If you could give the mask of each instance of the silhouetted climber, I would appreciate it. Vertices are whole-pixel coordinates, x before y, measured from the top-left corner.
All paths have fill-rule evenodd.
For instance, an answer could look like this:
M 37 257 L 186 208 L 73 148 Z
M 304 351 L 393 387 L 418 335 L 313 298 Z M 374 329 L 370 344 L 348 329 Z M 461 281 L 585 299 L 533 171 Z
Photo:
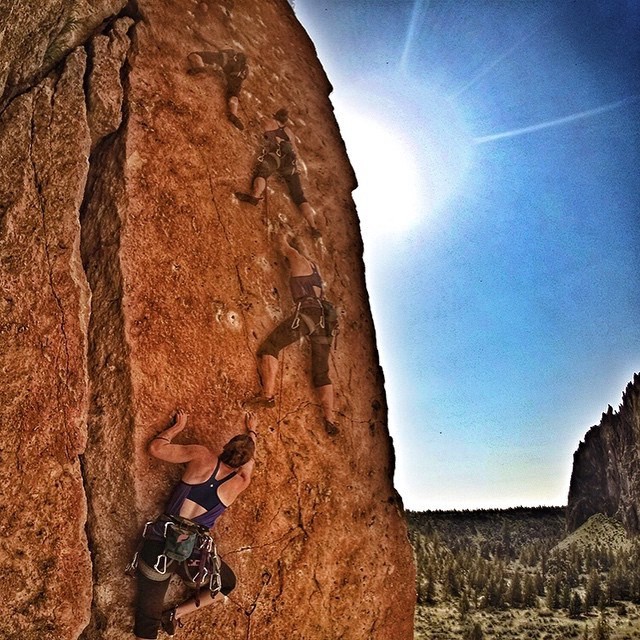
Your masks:
M 186 427 L 187 415 L 178 409 L 174 425 L 159 433 L 150 443 L 148 449 L 150 455 L 167 462 L 186 465 L 182 478 L 175 487 L 162 516 L 146 525 L 141 543 L 129 569 L 138 568 L 138 596 L 135 615 L 134 633 L 138 639 L 155 639 L 160 626 L 171 636 L 182 623 L 181 619 L 199 606 L 206 606 L 228 595 L 236 585 L 235 575 L 228 565 L 219 559 L 209 532 L 217 519 L 249 485 L 253 471 L 257 421 L 252 413 L 245 414 L 245 423 L 248 433 L 235 436 L 225 444 L 219 456 L 206 447 L 198 444 L 180 445 L 172 441 Z M 190 586 L 196 589 L 196 595 L 178 606 L 163 612 L 164 600 L 172 573 L 177 574 Z
M 334 390 L 329 375 L 329 357 L 331 345 L 338 330 L 338 320 L 334 306 L 324 298 L 322 279 L 315 263 L 304 255 L 299 244 L 294 238 L 286 239 L 280 236 L 280 249 L 289 262 L 291 293 L 296 306 L 293 312 L 274 329 L 260 345 L 258 352 L 262 389 L 262 393 L 246 401 L 245 406 L 271 408 L 275 406 L 275 388 L 278 369 L 278 354 L 285 347 L 296 342 L 305 336 L 309 337 L 311 349 L 311 369 L 313 385 L 317 392 L 322 407 L 325 429 L 330 436 L 336 435 L 339 431 L 334 421 Z
M 239 102 L 238 98 L 242 84 L 248 73 L 248 68 L 245 54 L 231 49 L 226 49 L 215 52 L 207 51 L 191 52 L 188 57 L 189 67 L 188 74 L 210 73 L 219 70 L 223 72 L 226 82 L 226 96 L 228 108 L 227 116 L 230 122 L 235 125 L 238 129 L 243 130 L 244 126 L 238 116 Z
M 223 21 L 228 24 L 232 16 L 232 12 L 235 4 L 234 0 L 218 0 L 214 3 L 222 12 Z M 214 4 L 213 0 L 202 0 L 198 6 L 198 11 L 206 15 L 211 9 L 210 5 Z
M 265 141 L 253 172 L 251 193 L 235 192 L 237 199 L 255 206 L 262 200 L 267 178 L 277 172 L 286 182 L 292 199 L 310 226 L 313 237 L 320 237 L 320 233 L 315 224 L 315 211 L 307 201 L 302 188 L 297 162 L 297 150 L 294 140 L 294 135 L 287 125 L 288 119 L 288 111 L 284 107 L 275 113 L 273 117 L 266 120 L 264 127 L 264 135 Z

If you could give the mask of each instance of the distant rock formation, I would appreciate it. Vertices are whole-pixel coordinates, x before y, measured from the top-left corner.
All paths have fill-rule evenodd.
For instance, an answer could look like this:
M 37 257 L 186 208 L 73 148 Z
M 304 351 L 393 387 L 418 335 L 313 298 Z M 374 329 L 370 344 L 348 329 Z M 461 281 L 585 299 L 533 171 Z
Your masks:
M 601 513 L 595 513 L 587 521 L 557 544 L 553 549 L 559 551 L 568 549 L 572 547 L 583 550 L 589 547 L 593 548 L 599 547 L 617 551 L 629 547 L 631 538 L 622 524 L 617 520 L 606 516 Z
M 628 384 L 618 411 L 614 412 L 611 406 L 602 415 L 601 423 L 590 429 L 575 454 L 568 498 L 567 517 L 568 531 L 574 531 L 593 515 L 599 513 L 615 518 L 623 524 L 629 532 L 640 533 L 640 375 L 635 374 L 632 382 Z
M 283 358 L 277 410 L 262 413 L 255 481 L 215 527 L 219 550 L 240 577 L 231 600 L 188 618 L 180 638 L 400 640 L 412 638 L 415 570 L 400 503 L 392 483 L 394 455 L 386 424 L 386 402 L 365 285 L 359 224 L 351 196 L 355 182 L 328 98 L 330 87 L 309 40 L 285 0 L 140 0 L 127 4 L 114 0 L 16 0 L 0 18 L 3 36 L 0 58 L 0 261 L 2 276 L 0 332 L 0 587 L 6 605 L 0 618 L 0 638 L 75 640 L 130 639 L 135 582 L 123 575 L 145 520 L 158 514 L 179 469 L 148 458 L 145 444 L 167 423 L 176 405 L 188 410 L 191 424 L 183 436 L 218 447 L 239 430 L 239 401 L 257 390 L 255 347 L 291 306 L 285 272 L 272 243 L 278 227 L 309 233 L 298 211 L 275 178 L 264 203 L 254 208 L 239 204 L 231 193 L 248 186 L 262 118 L 287 105 L 298 133 L 307 195 L 319 214 L 322 241 L 308 242 L 342 314 L 340 343 L 331 356 L 341 431 L 334 440 L 325 435 L 306 371 L 306 347 L 289 349 Z M 238 47 L 249 57 L 250 71 L 241 96 L 242 133 L 227 122 L 224 86 L 220 76 L 185 74 L 187 53 L 217 45 Z

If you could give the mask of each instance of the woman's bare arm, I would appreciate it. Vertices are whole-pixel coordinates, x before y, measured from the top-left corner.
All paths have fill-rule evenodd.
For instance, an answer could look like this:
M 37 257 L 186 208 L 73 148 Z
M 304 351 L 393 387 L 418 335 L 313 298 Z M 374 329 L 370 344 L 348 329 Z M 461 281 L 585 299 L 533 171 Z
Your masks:
M 208 454 L 209 450 L 205 447 L 201 445 L 185 445 L 175 444 L 171 441 L 186 427 L 187 419 L 187 414 L 178 408 L 175 418 L 175 423 L 170 427 L 166 429 L 153 438 L 149 444 L 148 449 L 150 455 L 161 460 L 172 463 L 187 463 L 195 460 Z
M 294 276 L 309 275 L 312 271 L 312 262 L 305 256 L 294 246 L 290 243 L 296 244 L 295 236 L 288 237 L 286 236 L 280 236 L 280 246 L 282 253 L 289 259 L 291 275 Z

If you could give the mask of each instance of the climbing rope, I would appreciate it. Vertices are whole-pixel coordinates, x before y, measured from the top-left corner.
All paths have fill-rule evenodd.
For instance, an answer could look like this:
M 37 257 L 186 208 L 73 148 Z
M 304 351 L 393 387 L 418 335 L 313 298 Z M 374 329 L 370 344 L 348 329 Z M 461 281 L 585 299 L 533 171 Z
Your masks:
M 280 378 L 277 404 L 278 408 L 278 412 L 277 425 L 279 426 L 280 424 L 282 413 L 283 382 L 284 376 L 284 371 L 286 351 L 284 349 L 281 351 L 282 355 L 282 361 L 280 369 Z

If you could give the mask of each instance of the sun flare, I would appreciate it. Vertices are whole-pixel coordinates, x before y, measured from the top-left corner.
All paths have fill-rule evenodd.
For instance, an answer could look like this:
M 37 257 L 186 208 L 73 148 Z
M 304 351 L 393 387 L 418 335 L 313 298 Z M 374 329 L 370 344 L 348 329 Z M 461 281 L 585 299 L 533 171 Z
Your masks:
M 463 132 L 456 111 L 447 100 L 414 85 L 410 94 L 406 85 L 395 93 L 399 99 L 393 104 L 375 104 L 368 113 L 354 108 L 351 101 L 334 100 L 341 129 L 359 185 L 354 194 L 365 238 L 389 238 L 404 236 L 437 214 L 450 199 L 462 186 L 471 159 L 472 139 Z M 411 135 L 407 135 L 407 122 L 414 122 L 416 126 L 410 127 Z M 404 132 L 398 124 L 403 122 Z
M 417 162 L 409 145 L 400 134 L 372 118 L 346 108 L 340 112 L 341 131 L 346 143 L 349 156 L 356 173 L 358 184 L 354 196 L 365 236 L 381 236 L 404 233 L 418 222 L 421 185 Z

